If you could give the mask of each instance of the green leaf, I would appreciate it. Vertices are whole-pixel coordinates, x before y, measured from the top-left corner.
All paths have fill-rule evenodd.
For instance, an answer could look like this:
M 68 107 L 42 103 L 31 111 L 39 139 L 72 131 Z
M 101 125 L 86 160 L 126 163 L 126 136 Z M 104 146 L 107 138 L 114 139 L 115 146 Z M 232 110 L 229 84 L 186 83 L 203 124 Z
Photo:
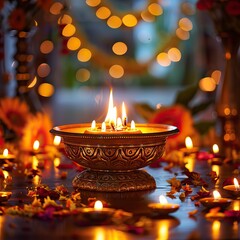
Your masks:
M 155 113 L 155 109 L 150 106 L 149 104 L 145 103 L 135 103 L 134 105 L 136 112 L 146 120 L 148 121 L 154 114 Z
M 178 93 L 176 97 L 175 102 L 177 104 L 181 104 L 187 107 L 189 102 L 191 101 L 197 92 L 198 90 L 198 85 L 192 85 L 178 92 Z
M 201 103 L 195 106 L 193 106 L 190 110 L 192 114 L 193 115 L 194 115 L 204 110 L 212 104 L 213 102 L 214 101 L 211 100 L 207 101 L 203 103 Z
M 197 131 L 202 135 L 208 132 L 211 127 L 215 126 L 216 122 L 214 121 L 200 121 L 202 122 L 195 123 L 194 126 Z

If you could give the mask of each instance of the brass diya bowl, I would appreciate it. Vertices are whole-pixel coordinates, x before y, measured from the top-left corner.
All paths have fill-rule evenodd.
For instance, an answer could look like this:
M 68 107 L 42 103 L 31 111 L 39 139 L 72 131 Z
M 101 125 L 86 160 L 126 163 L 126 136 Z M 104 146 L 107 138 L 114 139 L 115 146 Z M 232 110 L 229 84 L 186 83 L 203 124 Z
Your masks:
M 61 137 L 64 144 L 65 152 L 69 158 L 87 169 L 74 178 L 73 182 L 73 186 L 80 189 L 99 191 L 116 192 L 139 190 L 147 190 L 154 189 L 156 186 L 155 180 L 145 171 L 137 170 L 147 166 L 161 157 L 164 153 L 167 137 L 175 134 L 179 132 L 177 128 L 173 126 L 158 124 L 136 124 L 136 129 L 141 131 L 132 131 L 96 132 L 90 133 L 90 123 L 87 124 L 73 124 L 57 126 L 50 130 L 53 135 L 57 135 Z

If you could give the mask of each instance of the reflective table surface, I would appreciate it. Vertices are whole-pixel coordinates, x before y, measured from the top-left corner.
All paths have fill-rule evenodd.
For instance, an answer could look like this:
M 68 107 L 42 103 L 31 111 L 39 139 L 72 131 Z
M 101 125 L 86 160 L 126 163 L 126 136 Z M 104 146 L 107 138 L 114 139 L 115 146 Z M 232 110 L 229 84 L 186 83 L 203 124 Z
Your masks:
M 172 167 L 169 172 L 163 169 L 168 163 L 161 163 L 163 167 L 153 168 L 147 167 L 145 170 L 155 178 L 157 187 L 154 191 L 142 192 L 143 191 L 122 193 L 87 192 L 81 191 L 81 203 L 87 204 L 89 198 L 96 198 L 107 202 L 113 209 L 121 209 L 125 211 L 133 213 L 134 216 L 139 217 L 143 216 L 150 220 L 150 226 L 146 232 L 140 234 L 120 229 L 114 224 L 104 225 L 99 224 L 86 226 L 79 225 L 78 215 L 63 216 L 50 219 L 42 219 L 6 214 L 0 215 L 0 239 L 94 239 L 98 240 L 107 239 L 162 239 L 240 239 L 240 219 L 228 217 L 222 218 L 206 218 L 205 215 L 208 211 L 201 205 L 195 207 L 195 201 L 191 201 L 191 196 L 195 195 L 201 188 L 201 186 L 191 186 L 193 190 L 186 198 L 181 200 L 179 196 L 182 191 L 178 192 L 173 195 L 177 198 L 172 199 L 167 197 L 168 202 L 180 204 L 180 208 L 175 212 L 167 216 L 153 217 L 151 211 L 148 207 L 148 203 L 157 202 L 160 194 L 166 195 L 171 189 L 171 185 L 166 181 L 174 177 L 179 180 L 184 180 L 187 176 L 183 173 L 183 169 L 178 166 Z M 33 198 L 27 196 L 28 189 L 35 186 L 40 183 L 45 184 L 51 188 L 61 185 L 64 185 L 70 192 L 74 191 L 72 184 L 72 180 L 76 176 L 77 172 L 76 168 L 67 168 L 73 163 L 65 157 L 60 160 L 66 168 L 58 168 L 54 166 L 54 159 L 46 159 L 44 166 L 41 170 L 41 176 L 36 176 L 32 179 L 27 178 L 24 172 L 24 167 L 17 167 L 10 172 L 12 179 L 12 184 L 7 185 L 4 190 L 13 192 L 11 198 L 6 202 L 0 203 L 0 208 L 7 208 L 11 206 L 27 204 L 32 202 Z M 239 210 L 240 206 L 240 200 L 235 197 L 231 196 L 223 190 L 222 183 L 229 177 L 233 177 L 234 165 L 229 164 L 213 165 L 207 161 L 201 161 L 190 158 L 188 166 L 189 170 L 198 172 L 203 179 L 208 183 L 208 190 L 218 189 L 223 197 L 231 197 L 233 201 L 229 208 L 233 208 L 233 203 Z M 212 170 L 218 173 L 220 177 L 217 182 L 212 182 L 209 174 Z M 197 209 L 197 213 L 192 216 L 188 213 Z M 61 177 L 63 172 L 68 173 L 66 178 Z

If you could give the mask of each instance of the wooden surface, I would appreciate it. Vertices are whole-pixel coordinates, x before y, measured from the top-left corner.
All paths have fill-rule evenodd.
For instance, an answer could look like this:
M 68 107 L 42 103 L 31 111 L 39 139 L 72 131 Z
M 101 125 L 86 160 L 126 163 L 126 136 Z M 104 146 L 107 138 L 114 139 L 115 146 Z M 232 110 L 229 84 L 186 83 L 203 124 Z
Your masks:
M 152 221 L 152 226 L 149 233 L 142 235 L 134 234 L 118 230 L 115 225 L 99 226 L 87 226 L 83 227 L 78 224 L 78 216 L 72 216 L 56 218 L 49 220 L 43 220 L 19 216 L 5 215 L 0 216 L 0 239 L 94 239 L 98 240 L 107 239 L 119 239 L 123 240 L 132 239 L 214 239 L 240 239 L 240 231 L 239 220 L 229 218 L 219 219 L 205 219 L 206 210 L 202 206 L 196 207 L 190 197 L 199 191 L 200 187 L 193 187 L 193 192 L 183 202 L 179 198 L 179 193 L 175 194 L 176 198 L 174 199 L 167 198 L 169 202 L 180 204 L 180 209 L 176 212 L 166 217 L 156 219 L 152 218 L 147 205 L 151 202 L 158 202 L 159 195 L 170 191 L 170 186 L 167 180 L 175 176 L 180 180 L 187 178 L 179 167 L 172 168 L 172 172 L 166 171 L 162 168 L 151 168 L 147 167 L 146 170 L 155 178 L 157 185 L 156 190 L 149 192 L 111 193 L 98 193 L 81 191 L 82 202 L 86 204 L 89 197 L 96 197 L 101 200 L 107 201 L 112 208 L 125 210 L 133 213 L 139 216 L 148 216 Z M 233 176 L 233 166 L 228 164 L 214 167 L 206 161 L 193 160 L 192 165 L 192 170 L 199 172 L 204 179 L 210 184 L 208 188 L 210 190 L 217 188 L 223 197 L 230 197 L 222 188 L 222 182 L 228 177 Z M 39 178 L 35 178 L 30 181 L 26 177 L 23 172 L 17 168 L 10 173 L 13 178 L 13 183 L 5 189 L 13 192 L 12 196 L 8 202 L 0 205 L 5 207 L 30 203 L 33 199 L 26 196 L 28 188 L 33 187 L 39 182 Z M 75 169 L 59 169 L 53 166 L 53 160 L 46 160 L 46 167 L 42 170 L 41 183 L 47 184 L 51 189 L 59 185 L 64 185 L 69 191 L 73 191 L 71 182 L 77 173 Z M 208 173 L 212 170 L 219 170 L 220 178 L 216 185 L 212 184 Z M 66 179 L 60 179 L 60 173 L 67 170 L 68 174 Z M 193 217 L 189 217 L 188 213 L 198 208 L 198 213 Z M 67 163 L 71 163 L 69 159 L 62 160 Z M 240 205 L 240 200 L 235 199 L 238 205 Z

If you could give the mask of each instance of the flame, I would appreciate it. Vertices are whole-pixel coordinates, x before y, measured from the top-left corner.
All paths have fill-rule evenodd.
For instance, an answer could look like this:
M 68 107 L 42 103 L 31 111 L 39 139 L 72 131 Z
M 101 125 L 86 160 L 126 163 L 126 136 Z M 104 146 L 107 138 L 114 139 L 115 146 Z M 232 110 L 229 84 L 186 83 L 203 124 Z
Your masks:
M 33 148 L 35 151 L 39 149 L 40 144 L 38 140 L 35 140 L 33 146 Z
M 193 145 L 192 140 L 189 136 L 185 138 L 185 145 L 187 149 L 192 149 L 193 147 Z
M 127 122 L 127 118 L 125 105 L 123 101 L 122 106 L 122 122 L 123 126 L 126 126 Z
M 94 130 L 96 127 L 96 122 L 97 121 L 93 120 L 91 126 L 91 130 Z
M 213 196 L 215 200 L 222 198 L 221 197 L 220 193 L 216 190 L 213 191 Z
M 233 181 L 236 189 L 237 190 L 239 190 L 239 184 L 237 179 L 235 177 Z
M 3 154 L 4 157 L 7 157 L 8 155 L 8 149 L 4 149 Z
M 3 176 L 4 174 L 4 179 L 7 179 L 9 175 L 9 172 L 5 170 L 2 170 Z
M 61 137 L 59 136 L 55 136 L 53 142 L 53 143 L 55 146 L 59 146 L 59 145 L 61 141 Z
M 132 119 L 131 124 L 131 130 L 135 130 L 135 123 Z
M 214 154 L 219 153 L 219 148 L 217 144 L 214 144 L 212 147 L 213 152 Z
M 113 110 L 114 106 L 113 108 L 114 104 L 113 103 L 113 99 L 112 88 L 110 91 L 109 102 L 107 115 L 105 119 L 105 122 L 109 122 L 110 124 L 111 117 Z
M 101 127 L 101 131 L 104 132 L 106 131 L 106 124 L 107 123 L 103 122 Z
M 161 204 L 165 204 L 168 203 L 167 199 L 162 195 L 159 196 L 159 201 Z
M 103 209 L 103 205 L 101 201 L 99 200 L 97 200 L 94 205 L 94 210 L 98 210 L 98 211 Z

